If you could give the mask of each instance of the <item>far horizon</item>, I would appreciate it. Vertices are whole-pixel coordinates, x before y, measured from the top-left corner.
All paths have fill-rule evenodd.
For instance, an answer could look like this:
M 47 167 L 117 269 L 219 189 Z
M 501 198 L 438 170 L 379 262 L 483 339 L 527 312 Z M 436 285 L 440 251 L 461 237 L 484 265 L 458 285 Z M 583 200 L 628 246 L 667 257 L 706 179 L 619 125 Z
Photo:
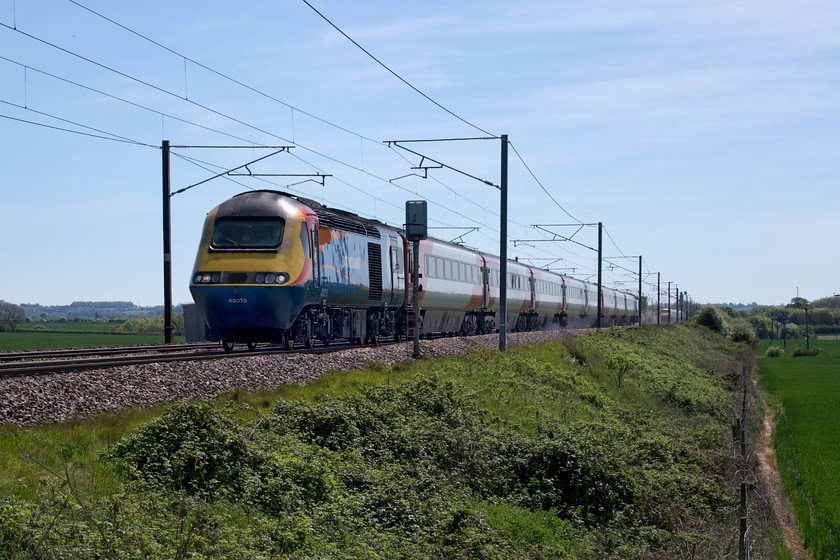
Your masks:
M 76 299 L 69 303 L 9 302 L 23 307 L 28 306 L 32 307 L 37 306 L 46 308 L 70 307 L 75 305 L 86 304 L 94 305 L 103 304 L 131 304 L 134 309 L 145 309 L 164 308 L 164 303 L 147 304 L 137 303 L 131 300 L 86 300 Z M 790 304 L 790 301 L 770 304 L 766 303 L 759 303 L 755 301 L 745 303 L 737 302 L 700 302 L 692 300 L 695 304 L 704 306 L 706 305 L 720 307 L 746 308 L 755 307 L 783 307 Z M 833 297 L 840 297 L 840 294 L 831 294 L 810 299 L 812 298 L 805 298 L 810 302 L 817 301 Z M 193 300 L 185 302 L 173 303 L 173 309 L 186 305 L 194 304 Z M 659 303 L 663 308 L 667 303 L 667 296 L 663 296 Z M 650 297 L 648 300 L 650 306 L 651 302 Z M 795 297 L 801 296 L 792 296 L 791 300 Z

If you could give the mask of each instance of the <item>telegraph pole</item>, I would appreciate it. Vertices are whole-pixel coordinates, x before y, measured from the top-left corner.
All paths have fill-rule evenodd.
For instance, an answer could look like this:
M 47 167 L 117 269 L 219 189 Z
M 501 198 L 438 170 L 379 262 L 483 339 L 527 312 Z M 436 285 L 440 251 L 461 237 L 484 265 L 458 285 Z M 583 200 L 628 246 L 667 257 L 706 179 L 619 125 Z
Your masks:
M 395 146 L 422 158 L 419 166 L 411 168 L 424 170 L 424 178 L 426 178 L 425 173 L 429 168 L 446 168 L 500 190 L 500 248 L 499 252 L 500 260 L 500 294 L 499 347 L 500 351 L 504 351 L 506 346 L 507 310 L 506 298 L 507 294 L 507 256 L 508 174 L 508 135 L 504 134 L 499 137 L 426 139 L 427 140 L 390 140 L 384 142 L 389 146 Z M 435 142 L 473 140 L 494 140 L 501 139 L 501 173 L 500 184 L 498 185 L 455 168 L 401 145 L 412 142 Z M 430 162 L 437 165 L 433 167 L 423 166 L 423 162 Z
M 661 273 L 657 272 L 657 325 L 660 326 L 661 324 Z
M 163 206 L 163 245 L 164 299 L 164 344 L 171 344 L 173 340 L 172 334 L 173 330 L 172 323 L 172 282 L 171 259 L 171 241 L 170 184 L 170 144 L 169 140 L 162 140 L 162 184 Z
M 676 323 L 680 323 L 680 305 L 679 294 L 678 285 L 675 285 L 675 295 L 676 317 Z
M 170 151 L 172 147 L 169 140 L 163 140 L 161 148 L 162 152 L 162 183 L 163 205 L 162 215 L 163 227 L 163 256 L 164 288 L 164 336 L 166 344 L 171 344 L 173 340 L 172 311 L 172 284 L 171 261 L 171 197 L 224 175 L 233 175 L 233 172 L 252 164 L 292 148 L 293 146 L 177 146 L 173 148 L 214 148 L 229 149 L 234 148 L 251 149 L 260 148 L 279 149 L 275 152 L 259 158 L 248 163 L 215 175 L 211 177 L 175 191 L 171 193 L 170 174 Z M 249 171 L 248 176 L 290 176 L 286 174 L 273 174 L 253 173 Z M 312 176 L 326 177 L 327 175 L 317 174 Z
M 504 133 L 501 137 L 501 167 L 500 192 L 500 299 L 499 350 L 504 352 L 506 348 L 507 312 L 507 218 L 508 206 L 507 202 L 508 192 L 508 135 Z
M 598 254 L 597 277 L 597 320 L 596 324 L 598 330 L 601 328 L 602 300 L 602 222 L 598 222 Z
M 639 327 L 642 323 L 642 257 L 640 254 L 638 258 L 639 260 L 639 283 L 638 287 L 639 295 L 638 305 L 639 313 Z

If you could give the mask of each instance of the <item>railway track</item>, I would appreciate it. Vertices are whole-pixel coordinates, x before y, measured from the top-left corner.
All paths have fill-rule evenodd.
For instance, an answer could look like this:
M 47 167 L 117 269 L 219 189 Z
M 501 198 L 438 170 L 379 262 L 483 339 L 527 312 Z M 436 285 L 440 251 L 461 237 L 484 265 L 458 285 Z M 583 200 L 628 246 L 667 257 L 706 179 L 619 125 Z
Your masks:
M 250 356 L 276 354 L 290 352 L 278 346 L 265 346 L 249 349 L 244 346 L 231 352 L 225 352 L 219 343 L 193 343 L 185 344 L 83 349 L 14 352 L 0 353 L 0 379 L 15 377 L 31 376 L 74 371 L 99 369 L 124 366 L 185 361 L 200 361 L 241 358 Z M 325 353 L 347 348 L 350 344 L 334 343 L 329 346 L 317 346 L 311 349 L 297 348 L 291 352 Z
M 341 350 L 361 346 L 347 341 L 333 341 L 329 346 L 317 345 L 309 350 L 300 345 L 289 351 L 278 345 L 265 345 L 254 348 L 244 346 L 238 347 L 231 352 L 224 351 L 220 343 L 201 343 L 60 350 L 13 352 L 0 352 L 0 379 L 33 376 L 74 371 L 91 370 L 125 366 L 186 361 L 208 361 L 277 354 L 299 353 L 310 354 L 325 354 Z M 438 333 L 437 336 L 423 336 L 427 340 L 452 337 Z M 382 340 L 371 346 L 386 346 L 395 342 Z
M 219 348 L 217 344 L 181 344 L 169 345 L 123 347 L 15 352 L 0 353 L 0 378 L 27 376 L 90 369 L 96 369 L 128 365 L 196 359 L 209 359 L 220 354 L 212 349 Z

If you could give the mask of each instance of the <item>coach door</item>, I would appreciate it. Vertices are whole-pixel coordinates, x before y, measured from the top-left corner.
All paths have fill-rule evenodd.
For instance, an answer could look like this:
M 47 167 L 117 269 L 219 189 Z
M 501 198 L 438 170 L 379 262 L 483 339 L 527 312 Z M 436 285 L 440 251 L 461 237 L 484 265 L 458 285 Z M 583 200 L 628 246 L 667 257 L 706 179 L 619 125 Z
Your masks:
M 405 292 L 405 272 L 403 264 L 403 253 L 399 238 L 390 235 L 390 247 L 389 251 L 391 276 L 391 284 L 392 288 L 390 305 L 397 306 L 401 305 L 403 301 L 402 297 Z
M 310 239 L 311 247 L 312 276 L 313 282 L 316 287 L 320 287 L 321 279 L 320 255 L 319 234 L 318 224 L 314 222 L 311 225 Z
M 491 296 L 490 291 L 490 274 L 489 265 L 486 260 L 482 258 L 481 272 L 482 280 L 482 309 L 489 309 Z

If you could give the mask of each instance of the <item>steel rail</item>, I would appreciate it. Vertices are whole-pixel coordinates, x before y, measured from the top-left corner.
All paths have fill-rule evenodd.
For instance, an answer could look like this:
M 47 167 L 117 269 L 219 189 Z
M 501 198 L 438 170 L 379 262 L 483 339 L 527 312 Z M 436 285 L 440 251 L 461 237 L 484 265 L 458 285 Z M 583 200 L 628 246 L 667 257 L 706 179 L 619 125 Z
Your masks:
M 0 361 L 0 379 L 61 373 L 76 371 L 101 369 L 134 365 L 188 361 L 200 361 L 243 358 L 277 354 L 302 353 L 317 354 L 326 353 L 356 347 L 348 343 L 334 342 L 328 346 L 319 345 L 309 349 L 298 347 L 291 351 L 275 346 L 265 346 L 251 351 L 245 348 L 228 353 L 219 348 L 217 343 L 207 344 L 181 345 L 181 348 L 170 347 L 165 351 L 170 353 L 163 355 L 157 352 L 161 347 L 154 347 L 145 355 L 136 353 L 130 354 L 131 348 L 123 349 L 122 355 L 114 356 L 104 355 L 100 357 L 68 357 L 64 359 L 49 359 L 33 361 Z M 186 352 L 184 346 L 193 350 Z M 389 344 L 383 341 L 380 345 Z
M 169 353 L 181 351 L 188 349 L 207 349 L 219 347 L 219 343 L 185 343 L 187 344 L 133 346 L 65 349 L 39 350 L 0 352 L 0 363 L 13 360 L 84 356 L 107 355 L 148 352 Z

